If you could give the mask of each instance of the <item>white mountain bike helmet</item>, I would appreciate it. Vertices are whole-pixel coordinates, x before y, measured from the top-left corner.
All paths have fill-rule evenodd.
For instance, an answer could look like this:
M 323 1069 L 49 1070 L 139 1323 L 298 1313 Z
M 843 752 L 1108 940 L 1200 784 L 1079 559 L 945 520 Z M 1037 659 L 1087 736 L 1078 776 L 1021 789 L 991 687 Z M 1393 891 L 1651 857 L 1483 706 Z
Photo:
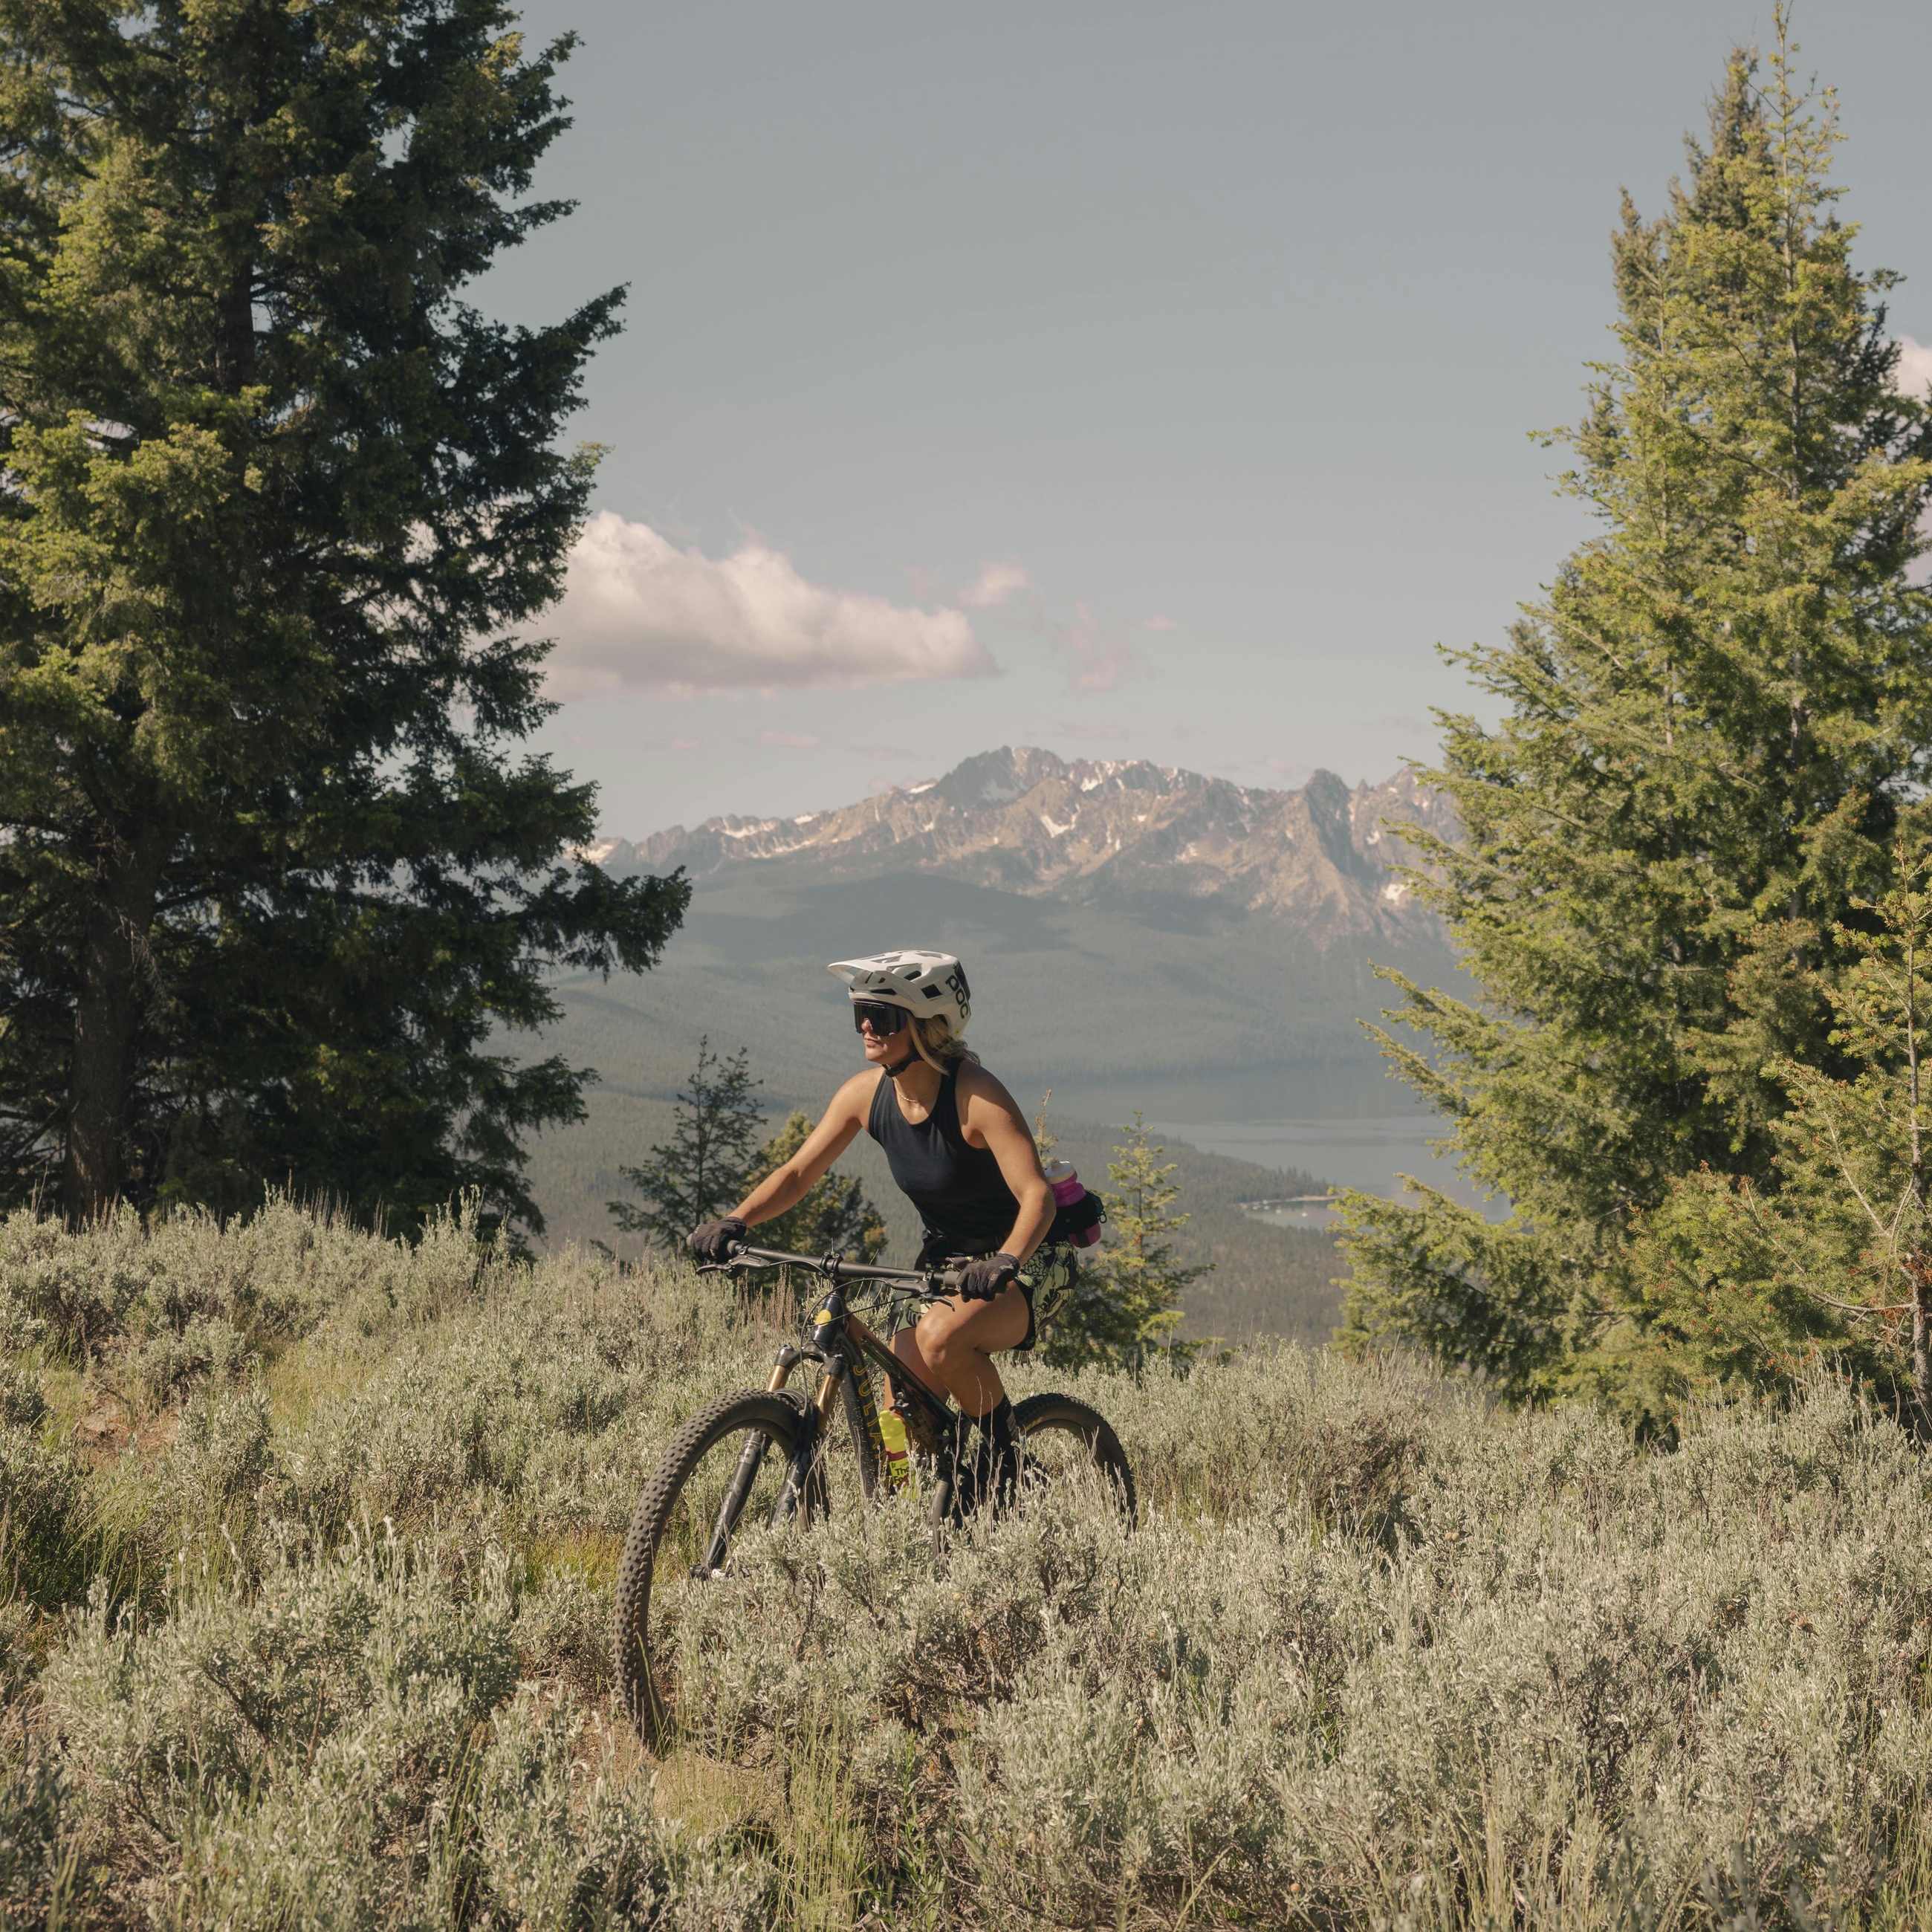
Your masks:
M 854 1001 L 869 1000 L 895 1006 L 919 1016 L 937 1013 L 947 1018 L 955 1038 L 964 1034 L 970 1014 L 970 992 L 967 977 L 959 959 L 949 954 L 923 950 L 890 952 L 868 958 L 829 963 L 828 970 L 844 981 Z

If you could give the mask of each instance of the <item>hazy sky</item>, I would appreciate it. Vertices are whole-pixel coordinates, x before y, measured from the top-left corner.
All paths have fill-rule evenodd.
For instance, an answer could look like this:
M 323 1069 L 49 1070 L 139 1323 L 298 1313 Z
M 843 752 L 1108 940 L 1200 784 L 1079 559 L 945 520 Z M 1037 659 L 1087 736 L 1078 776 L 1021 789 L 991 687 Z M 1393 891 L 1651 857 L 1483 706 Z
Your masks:
M 534 321 L 620 280 L 631 285 L 626 333 L 599 353 L 574 434 L 609 446 L 563 607 L 545 748 L 600 785 L 604 830 L 634 836 L 721 812 L 789 814 L 843 802 L 1004 742 L 1184 764 L 1254 784 L 1298 784 L 1312 766 L 1375 780 L 1434 746 L 1427 709 L 1464 700 L 1432 646 L 1495 638 L 1584 527 L 1548 482 L 1562 459 L 1527 434 L 1576 416 L 1585 361 L 1609 352 L 1607 243 L 1622 185 L 1654 212 L 1732 43 L 1768 40 L 1769 5 L 1749 0 L 1372 4 L 777 4 L 541 0 L 525 11 L 533 38 L 573 28 L 584 43 L 562 78 L 576 117 L 539 182 L 580 212 L 514 256 L 483 286 L 486 307 Z M 1892 305 L 1897 332 L 1932 345 L 1932 240 L 1924 131 L 1932 7 L 1916 0 L 1800 0 L 1801 63 L 1840 94 L 1842 211 L 1864 226 L 1858 259 L 1912 276 Z

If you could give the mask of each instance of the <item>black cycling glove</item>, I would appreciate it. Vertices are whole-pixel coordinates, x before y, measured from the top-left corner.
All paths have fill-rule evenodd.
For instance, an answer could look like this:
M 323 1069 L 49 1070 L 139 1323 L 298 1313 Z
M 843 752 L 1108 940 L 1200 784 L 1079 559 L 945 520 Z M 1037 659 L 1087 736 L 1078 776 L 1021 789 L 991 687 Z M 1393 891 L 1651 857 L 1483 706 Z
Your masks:
M 692 1232 L 687 1243 L 692 1254 L 701 1262 L 710 1264 L 722 1264 L 728 1259 L 730 1249 L 743 1241 L 748 1229 L 745 1222 L 733 1216 L 703 1224 Z
M 1012 1255 L 1002 1252 L 971 1259 L 960 1270 L 958 1292 L 965 1300 L 991 1300 L 1018 1276 L 1019 1264 Z

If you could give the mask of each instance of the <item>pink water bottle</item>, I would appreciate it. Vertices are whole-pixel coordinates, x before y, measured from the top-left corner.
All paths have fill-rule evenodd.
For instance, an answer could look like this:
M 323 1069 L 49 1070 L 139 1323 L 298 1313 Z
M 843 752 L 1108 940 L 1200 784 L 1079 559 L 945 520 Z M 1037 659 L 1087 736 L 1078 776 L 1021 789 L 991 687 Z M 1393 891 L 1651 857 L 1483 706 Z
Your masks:
M 1056 1158 L 1047 1162 L 1043 1171 L 1052 1189 L 1060 1213 L 1060 1228 L 1055 1234 L 1077 1248 L 1094 1245 L 1100 1238 L 1100 1216 L 1082 1205 L 1089 1201 L 1088 1193 L 1070 1161 Z

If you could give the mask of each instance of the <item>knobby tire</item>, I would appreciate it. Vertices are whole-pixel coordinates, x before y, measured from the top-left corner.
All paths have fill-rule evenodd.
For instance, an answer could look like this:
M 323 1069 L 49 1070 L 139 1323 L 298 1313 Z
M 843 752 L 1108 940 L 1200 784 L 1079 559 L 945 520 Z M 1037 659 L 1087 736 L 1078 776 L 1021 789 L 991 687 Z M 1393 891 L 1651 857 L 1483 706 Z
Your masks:
M 722 1396 L 690 1419 L 676 1434 L 647 1484 L 633 1517 L 622 1551 L 616 1591 L 614 1646 L 620 1697 L 648 1748 L 660 1752 L 672 1736 L 674 1712 L 660 1686 L 651 1657 L 650 1616 L 652 1586 L 659 1552 L 686 1485 L 708 1454 L 729 1438 L 760 1433 L 770 1438 L 766 1456 L 790 1462 L 812 1424 L 806 1402 L 796 1393 L 755 1391 Z M 807 1522 L 826 1507 L 822 1456 L 800 1504 L 800 1515 Z
M 1114 1429 L 1097 1411 L 1075 1398 L 1057 1394 L 1045 1394 L 1026 1398 L 1014 1406 L 1013 1427 L 1024 1444 L 1044 1443 L 1054 1435 L 1063 1432 L 1080 1439 L 1094 1463 L 1114 1492 L 1116 1502 L 1130 1527 L 1136 1520 L 1137 1501 L 1132 1471 Z

